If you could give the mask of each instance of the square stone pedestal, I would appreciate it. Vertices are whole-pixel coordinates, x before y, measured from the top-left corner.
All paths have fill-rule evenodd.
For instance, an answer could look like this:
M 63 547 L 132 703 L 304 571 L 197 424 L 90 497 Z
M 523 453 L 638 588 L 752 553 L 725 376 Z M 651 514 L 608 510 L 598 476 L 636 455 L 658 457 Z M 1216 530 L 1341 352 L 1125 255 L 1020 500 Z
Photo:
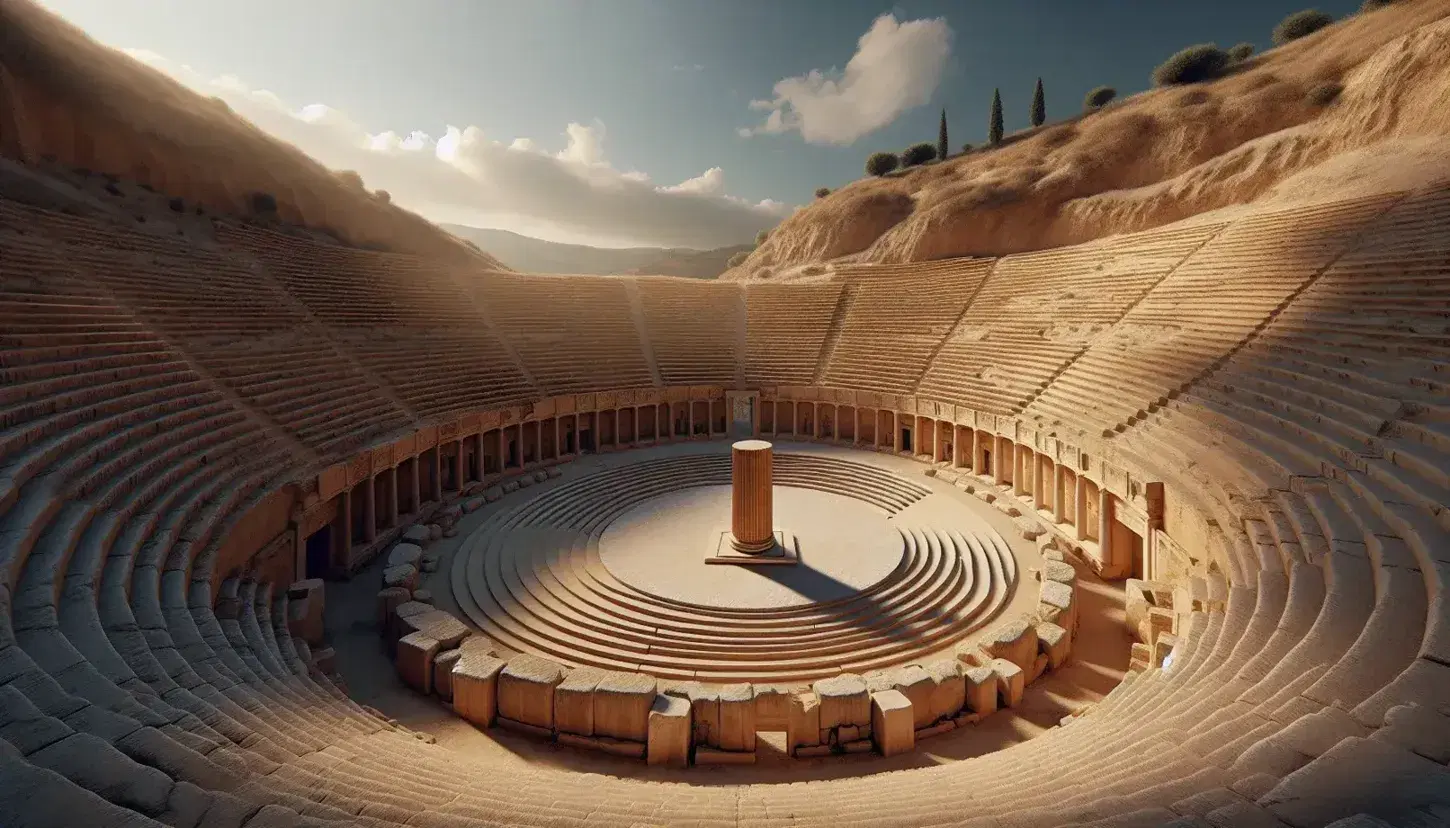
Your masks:
M 753 566 L 760 565 L 796 565 L 799 561 L 799 552 L 795 536 L 787 531 L 779 529 L 774 530 L 775 544 L 772 549 L 753 555 L 740 552 L 733 547 L 731 530 L 727 530 L 712 532 L 706 553 L 705 563 Z

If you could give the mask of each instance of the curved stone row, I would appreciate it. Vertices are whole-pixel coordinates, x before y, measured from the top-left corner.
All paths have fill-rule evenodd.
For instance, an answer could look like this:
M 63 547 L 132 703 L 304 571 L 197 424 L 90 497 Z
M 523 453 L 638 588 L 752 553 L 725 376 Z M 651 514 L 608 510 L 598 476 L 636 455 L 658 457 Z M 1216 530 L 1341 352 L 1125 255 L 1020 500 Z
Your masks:
M 1005 541 L 993 531 L 979 535 L 916 525 L 897 525 L 903 553 L 900 565 L 881 582 L 847 598 L 796 607 L 753 609 L 698 606 L 652 595 L 618 580 L 600 561 L 597 542 L 610 521 L 637 503 L 661 493 L 729 482 L 729 456 L 694 455 L 628 465 L 567 483 L 487 520 L 455 555 L 451 581 L 461 610 L 490 636 L 509 649 L 547 655 L 568 664 L 648 673 L 662 678 L 725 681 L 795 681 L 895 665 L 942 650 L 993 618 L 1010 598 L 1017 572 L 1015 559 Z M 775 484 L 846 493 L 894 512 L 929 493 L 930 489 L 866 464 L 805 455 L 778 455 Z

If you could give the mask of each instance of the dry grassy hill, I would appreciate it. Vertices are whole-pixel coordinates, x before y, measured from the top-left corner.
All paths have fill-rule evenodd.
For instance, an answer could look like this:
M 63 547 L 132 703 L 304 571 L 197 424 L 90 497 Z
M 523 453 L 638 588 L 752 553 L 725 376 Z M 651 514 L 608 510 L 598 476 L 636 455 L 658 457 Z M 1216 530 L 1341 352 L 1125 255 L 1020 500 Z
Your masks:
M 234 113 L 221 100 L 204 98 L 151 68 L 94 41 L 78 29 L 26 0 L 0 0 L 0 156 L 33 166 L 74 168 L 109 175 L 226 215 L 251 214 L 253 193 L 273 194 L 281 222 L 326 231 L 346 243 L 455 260 L 477 260 L 485 267 L 500 268 L 498 261 L 467 246 L 425 220 L 368 193 L 355 178 L 337 175 L 289 144 L 274 139 Z
M 972 153 L 892 177 L 865 179 L 840 188 L 785 220 L 741 266 L 724 275 L 728 279 L 789 279 L 818 273 L 830 261 L 908 262 L 974 255 L 1002 255 L 1072 244 L 1159 226 L 1212 211 L 1346 197 L 1396 188 L 1450 171 L 1450 109 L 1444 105 L 1450 81 L 1450 1 L 1401 0 L 1386 7 L 1362 13 L 1249 60 L 1226 77 L 1208 83 L 1156 89 L 1118 101 L 1103 110 L 1039 129 L 993 150 Z M 1316 105 L 1310 92 L 1326 84 L 1342 84 L 1343 92 L 1329 105 Z M 1182 44 L 1165 44 L 1165 53 Z

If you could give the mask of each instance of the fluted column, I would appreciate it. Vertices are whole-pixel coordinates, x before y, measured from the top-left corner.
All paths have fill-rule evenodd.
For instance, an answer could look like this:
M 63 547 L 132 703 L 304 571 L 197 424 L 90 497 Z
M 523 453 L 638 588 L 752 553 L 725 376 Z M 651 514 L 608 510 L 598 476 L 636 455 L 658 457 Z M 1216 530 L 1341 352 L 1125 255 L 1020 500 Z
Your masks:
M 732 546 L 739 552 L 746 554 L 761 554 L 773 548 L 775 543 L 773 521 L 772 476 L 772 443 L 760 440 L 742 440 L 732 445 Z

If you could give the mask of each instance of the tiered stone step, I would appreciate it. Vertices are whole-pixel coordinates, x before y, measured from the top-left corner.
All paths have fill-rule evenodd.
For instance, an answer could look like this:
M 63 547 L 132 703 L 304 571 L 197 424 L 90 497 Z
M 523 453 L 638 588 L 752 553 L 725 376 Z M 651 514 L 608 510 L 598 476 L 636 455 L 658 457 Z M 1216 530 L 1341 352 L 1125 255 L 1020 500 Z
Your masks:
M 571 482 L 485 524 L 454 560 L 454 592 L 466 614 L 503 646 L 551 655 L 568 664 L 640 671 L 663 677 L 717 680 L 799 680 L 893 665 L 940 650 L 990 620 L 1008 600 L 1016 574 L 1015 559 L 1000 536 L 973 537 L 923 526 L 898 526 L 904 553 L 901 564 L 885 580 L 849 598 L 781 609 L 733 609 L 695 605 L 655 596 L 618 581 L 598 559 L 598 539 L 615 515 L 635 501 L 693 486 L 729 484 L 729 457 L 700 455 L 631 465 Z M 810 456 L 776 455 L 775 484 L 846 493 L 897 513 L 930 490 L 870 466 Z M 526 530 L 527 544 L 510 539 L 511 531 Z

